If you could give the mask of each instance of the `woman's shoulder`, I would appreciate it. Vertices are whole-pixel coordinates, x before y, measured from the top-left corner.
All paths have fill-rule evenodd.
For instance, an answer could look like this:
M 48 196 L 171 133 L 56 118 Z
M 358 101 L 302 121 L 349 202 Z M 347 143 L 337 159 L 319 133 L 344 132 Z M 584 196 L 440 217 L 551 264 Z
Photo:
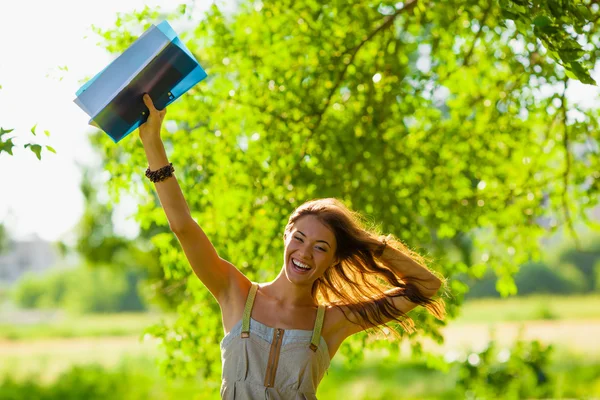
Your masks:
M 221 310 L 224 327 L 226 332 L 230 331 L 241 318 L 242 317 L 247 297 L 253 284 L 249 279 L 242 275 L 239 278 L 234 280 L 224 301 L 219 302 Z

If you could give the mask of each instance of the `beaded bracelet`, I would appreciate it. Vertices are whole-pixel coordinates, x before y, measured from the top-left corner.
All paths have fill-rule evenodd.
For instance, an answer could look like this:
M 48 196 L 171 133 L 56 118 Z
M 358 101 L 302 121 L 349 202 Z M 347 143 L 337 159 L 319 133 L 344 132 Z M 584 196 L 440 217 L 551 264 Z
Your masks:
M 146 177 L 151 181 L 155 183 L 163 181 L 172 176 L 173 176 L 174 168 L 170 162 L 169 164 L 155 171 L 151 171 L 149 167 L 147 169 L 145 173 Z

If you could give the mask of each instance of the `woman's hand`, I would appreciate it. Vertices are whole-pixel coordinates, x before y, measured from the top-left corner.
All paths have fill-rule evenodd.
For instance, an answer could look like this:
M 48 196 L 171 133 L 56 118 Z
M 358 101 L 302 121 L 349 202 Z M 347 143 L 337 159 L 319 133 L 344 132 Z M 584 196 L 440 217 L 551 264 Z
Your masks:
M 149 111 L 149 116 L 146 122 L 139 126 L 139 130 L 140 138 L 143 141 L 150 139 L 160 139 L 160 132 L 162 123 L 166 114 L 166 108 L 160 111 L 156 109 L 152 101 L 152 100 L 148 94 L 144 94 L 143 97 L 144 104 L 148 107 Z

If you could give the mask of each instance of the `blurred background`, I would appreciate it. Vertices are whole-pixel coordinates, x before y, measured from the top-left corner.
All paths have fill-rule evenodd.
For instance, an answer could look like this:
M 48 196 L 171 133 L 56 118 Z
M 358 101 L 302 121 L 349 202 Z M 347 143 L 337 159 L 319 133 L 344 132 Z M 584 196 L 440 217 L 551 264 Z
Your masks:
M 421 1 L 188 1 L 112 0 L 95 3 L 64 1 L 0 2 L 0 353 L 0 399 L 219 399 L 221 320 L 217 303 L 192 273 L 149 183 L 143 174 L 147 165 L 136 131 L 117 144 L 88 124 L 88 116 L 72 102 L 77 89 L 129 46 L 151 24 L 167 19 L 207 72 L 209 77 L 170 106 L 162 136 L 193 214 L 223 256 L 255 282 L 273 280 L 281 266 L 283 229 L 290 213 L 305 200 L 335 196 L 362 213 L 383 233 L 392 233 L 430 260 L 430 266 L 448 279 L 442 296 L 449 313 L 442 322 L 418 310 L 411 312 L 419 330 L 398 340 L 361 333 L 345 341 L 316 393 L 322 399 L 600 398 L 600 191 L 598 56 L 598 1 L 518 0 Z

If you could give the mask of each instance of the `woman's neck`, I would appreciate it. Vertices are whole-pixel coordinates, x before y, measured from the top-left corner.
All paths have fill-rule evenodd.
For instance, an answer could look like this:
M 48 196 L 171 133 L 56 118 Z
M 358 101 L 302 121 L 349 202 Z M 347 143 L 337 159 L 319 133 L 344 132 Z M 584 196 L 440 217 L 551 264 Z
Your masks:
M 268 297 L 279 307 L 286 309 L 313 307 L 317 307 L 318 305 L 312 297 L 312 284 L 300 285 L 289 281 L 283 271 L 273 280 L 261 286 L 261 292 Z

